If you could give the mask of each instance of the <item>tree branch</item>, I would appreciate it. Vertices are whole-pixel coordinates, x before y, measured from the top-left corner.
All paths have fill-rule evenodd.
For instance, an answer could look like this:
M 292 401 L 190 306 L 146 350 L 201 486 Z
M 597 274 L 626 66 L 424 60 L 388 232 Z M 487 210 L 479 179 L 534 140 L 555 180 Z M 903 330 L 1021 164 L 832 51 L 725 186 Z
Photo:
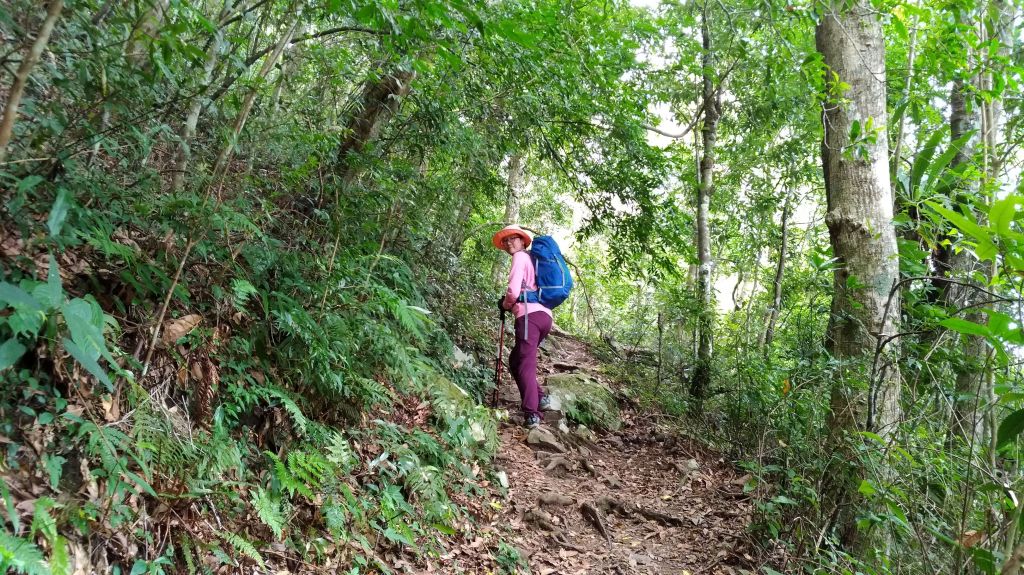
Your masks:
M 309 40 L 346 32 L 357 32 L 375 35 L 387 35 L 387 32 L 356 26 L 341 26 L 314 33 L 307 34 L 293 38 L 289 43 L 289 45 Z M 209 99 L 212 102 L 220 98 L 242 75 L 242 72 L 227 79 Z M 271 45 L 255 53 L 246 60 L 243 67 L 243 73 L 257 61 L 274 50 L 275 45 Z
M 645 125 L 642 127 L 647 130 L 672 139 L 681 139 L 685 137 L 694 129 L 701 119 L 705 106 L 708 100 L 713 98 L 717 98 L 723 89 L 727 78 L 735 68 L 739 60 L 737 57 L 730 65 L 721 76 L 717 87 L 710 93 L 703 97 L 696 113 L 693 118 L 682 132 L 675 134 L 665 131 L 653 126 Z

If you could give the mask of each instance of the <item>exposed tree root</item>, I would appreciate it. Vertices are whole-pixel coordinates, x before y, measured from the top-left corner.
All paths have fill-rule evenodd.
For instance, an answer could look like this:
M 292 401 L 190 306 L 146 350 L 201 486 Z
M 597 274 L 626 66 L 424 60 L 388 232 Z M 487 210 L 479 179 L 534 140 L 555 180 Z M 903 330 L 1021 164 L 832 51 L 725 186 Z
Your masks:
M 621 480 L 617 477 L 612 475 L 606 474 L 602 474 L 601 479 L 603 481 L 612 489 L 621 489 L 622 485 Z
M 595 528 L 605 539 L 608 544 L 611 545 L 611 538 L 603 518 L 603 514 L 597 505 L 588 502 L 581 505 L 581 513 Z
M 686 524 L 683 519 L 651 509 L 646 508 L 640 505 L 634 503 L 624 502 L 615 498 L 605 496 L 599 499 L 595 502 L 598 507 L 607 512 L 612 511 L 626 517 L 632 517 L 638 515 L 666 526 L 673 526 L 678 527 Z
M 573 468 L 570 462 L 563 457 L 559 456 L 553 456 L 548 462 L 544 469 L 548 473 L 556 476 L 560 476 L 564 473 L 572 472 Z
M 533 522 L 546 531 L 559 532 L 562 530 L 555 524 L 555 518 L 540 508 L 534 508 L 528 511 L 527 511 L 524 517 L 527 521 Z
M 564 506 L 574 503 L 574 499 L 570 497 L 553 493 L 543 493 L 538 498 L 538 505 L 540 506 L 547 505 Z
M 563 533 L 555 533 L 549 536 L 549 539 L 562 548 L 568 549 L 583 554 L 587 552 L 586 550 L 569 542 Z

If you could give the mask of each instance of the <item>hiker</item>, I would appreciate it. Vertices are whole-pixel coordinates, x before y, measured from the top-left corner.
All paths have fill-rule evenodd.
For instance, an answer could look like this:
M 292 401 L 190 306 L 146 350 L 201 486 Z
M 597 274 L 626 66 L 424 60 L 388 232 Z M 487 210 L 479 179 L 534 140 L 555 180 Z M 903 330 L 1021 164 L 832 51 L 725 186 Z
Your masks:
M 537 360 L 538 348 L 551 329 L 553 318 L 551 310 L 539 303 L 527 303 L 526 291 L 537 291 L 536 272 L 529 253 L 524 250 L 532 243 L 532 236 L 518 225 L 508 225 L 492 237 L 492 242 L 495 247 L 508 253 L 512 260 L 507 291 L 498 299 L 498 306 L 502 313 L 510 310 L 514 315 L 515 343 L 509 358 L 509 367 L 520 392 L 526 428 L 537 427 L 541 420 L 541 410 L 548 407 L 548 397 L 541 391 L 537 378 Z

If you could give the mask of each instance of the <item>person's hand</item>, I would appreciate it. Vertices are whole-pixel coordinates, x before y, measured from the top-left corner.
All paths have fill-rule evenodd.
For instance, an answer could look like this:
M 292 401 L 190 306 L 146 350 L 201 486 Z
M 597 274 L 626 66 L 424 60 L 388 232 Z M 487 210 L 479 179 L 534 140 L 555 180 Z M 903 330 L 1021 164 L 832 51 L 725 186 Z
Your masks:
M 497 307 L 499 311 L 500 312 L 505 313 L 503 312 L 509 311 L 504 307 L 504 303 L 505 297 L 501 295 L 497 301 Z

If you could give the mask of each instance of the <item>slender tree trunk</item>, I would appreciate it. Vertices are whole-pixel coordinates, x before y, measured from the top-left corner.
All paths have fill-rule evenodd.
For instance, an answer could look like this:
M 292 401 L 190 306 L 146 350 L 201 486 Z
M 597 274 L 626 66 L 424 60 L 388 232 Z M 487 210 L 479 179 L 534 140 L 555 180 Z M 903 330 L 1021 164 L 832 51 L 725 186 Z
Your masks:
M 507 223 L 515 223 L 519 220 L 521 187 L 523 182 L 525 171 L 525 163 L 522 154 L 518 153 L 511 156 L 509 160 L 506 190 L 506 203 L 503 221 Z M 501 260 L 496 260 L 492 267 L 492 280 L 495 285 L 501 285 L 504 275 Z
M 744 291 L 741 287 L 745 279 L 746 268 L 741 266 L 737 275 L 737 281 L 732 291 L 732 299 L 734 306 L 734 311 L 739 311 L 743 307 L 742 302 Z
M 451 245 L 450 248 L 451 252 L 457 257 L 461 254 L 461 249 L 463 244 L 467 238 L 466 236 L 468 232 L 467 227 L 460 224 L 468 221 L 472 213 L 474 205 L 472 192 L 467 189 L 458 212 L 457 222 L 461 225 L 454 226 L 450 238 Z
M 27 53 L 23 58 L 15 74 L 13 82 L 8 93 L 7 101 L 0 124 L 0 164 L 6 160 L 7 148 L 10 142 L 21 99 L 30 73 L 39 59 L 49 39 L 63 8 L 63 0 L 51 0 L 47 7 L 47 15 L 34 42 Z
M 658 393 L 660 391 L 662 380 L 663 359 L 664 321 L 663 313 L 658 310 L 657 317 L 658 343 L 657 348 L 657 360 L 656 383 L 655 392 Z
M 175 158 L 175 162 L 170 184 L 170 188 L 175 191 L 181 188 L 191 155 L 190 146 L 198 125 L 198 121 L 203 107 L 203 96 L 197 96 L 192 100 L 184 123 L 179 133 L 179 142 Z M 202 84 L 206 90 L 210 87 L 214 70 L 218 61 L 221 47 L 219 34 L 209 44 L 206 60 L 204 64 Z M 233 0 L 227 0 L 221 14 L 220 20 L 231 13 Z
M 905 83 L 902 93 L 902 100 L 908 101 L 914 76 L 914 68 L 916 53 L 918 27 L 917 23 L 919 19 L 915 11 L 914 19 L 910 28 L 910 34 L 907 61 L 907 69 Z M 905 121 L 906 115 L 904 112 L 899 119 L 896 140 L 895 140 L 890 169 L 892 180 L 894 201 L 896 197 L 895 183 L 899 173 L 905 129 Z
M 369 81 L 364 85 L 357 107 L 348 124 L 347 136 L 340 146 L 337 157 L 341 167 L 340 172 L 343 189 L 348 189 L 358 177 L 362 169 L 357 157 L 367 145 L 376 140 L 383 128 L 397 111 L 403 98 L 409 94 L 416 73 L 411 70 L 391 70 L 378 79 Z
M 300 58 L 302 50 L 301 44 L 292 43 L 287 47 L 285 53 L 282 57 L 282 63 L 280 72 L 271 99 L 271 110 L 275 115 L 279 110 L 280 100 L 285 86 L 290 80 L 296 66 L 296 62 Z M 305 33 L 305 27 L 303 24 L 297 31 L 296 36 L 301 38 Z
M 699 410 L 707 392 L 711 377 L 713 350 L 714 307 L 712 274 L 714 263 L 711 252 L 710 231 L 710 201 L 714 191 L 713 175 L 715 163 L 715 148 L 720 110 L 720 91 L 714 88 L 712 75 L 715 64 L 711 34 L 708 21 L 709 8 L 705 5 L 702 21 L 703 67 L 702 71 L 704 124 L 702 130 L 702 156 L 699 168 L 700 176 L 697 199 L 697 248 L 699 265 L 697 279 L 697 291 L 700 308 L 698 323 L 699 340 L 697 352 L 697 361 L 689 389 Z
M 986 176 L 991 180 L 998 180 L 1002 178 L 1003 164 L 1001 150 L 1003 144 L 1005 120 L 1003 98 L 995 98 L 985 106 L 983 140 L 986 162 Z M 988 7 L 987 19 L 991 26 L 993 37 L 998 43 L 996 57 L 1003 59 L 1008 58 L 1014 45 L 1013 26 L 1018 14 L 1017 6 L 1006 0 L 992 0 Z M 987 69 L 997 68 L 997 73 L 1006 74 L 1005 69 L 999 64 L 989 61 Z M 991 88 L 993 82 L 992 71 L 984 76 L 987 90 Z
M 238 114 L 229 140 L 218 157 L 213 170 L 212 182 L 216 182 L 223 176 L 227 169 L 227 165 L 238 139 L 244 127 L 257 95 L 257 90 L 254 86 L 246 95 Z M 293 22 L 282 36 L 272 52 L 266 58 L 257 76 L 260 80 L 265 78 L 273 68 L 285 47 L 290 41 L 299 23 Z
M 762 344 L 762 348 L 767 354 L 773 340 L 776 324 L 781 307 L 782 299 L 782 286 L 787 252 L 788 232 L 788 221 L 790 213 L 790 202 L 787 196 L 783 206 L 781 221 L 781 235 L 778 258 L 773 283 L 773 302 L 771 306 Z
M 956 396 L 953 406 L 952 434 L 973 447 L 980 447 L 983 425 L 979 404 L 986 395 L 982 393 L 987 345 L 983 337 L 961 334 L 962 353 L 954 368 L 956 375 Z M 950 96 L 950 118 L 951 140 L 955 141 L 972 133 L 977 135 L 968 138 L 955 155 L 951 163 L 951 169 L 973 161 L 981 121 L 980 103 L 968 102 L 968 95 L 973 90 L 969 81 L 959 77 L 954 83 Z M 951 272 L 967 281 L 970 285 L 944 283 L 943 299 L 947 306 L 955 308 L 967 307 L 970 311 L 963 318 L 981 324 L 987 324 L 987 317 L 977 305 L 979 292 L 972 287 L 981 287 L 972 278 L 980 267 L 980 263 L 972 250 L 962 249 L 950 255 L 949 262 Z M 954 203 L 974 196 L 979 192 L 978 180 L 969 179 L 952 190 Z M 976 213 L 975 218 L 982 217 Z
M 142 15 L 135 28 L 129 37 L 125 51 L 127 58 L 134 66 L 142 68 L 148 64 L 148 56 L 146 44 L 155 38 L 164 22 L 169 4 L 168 0 L 151 0 Z
M 888 537 L 876 530 L 868 534 L 858 532 L 857 519 L 862 500 L 857 488 L 867 471 L 861 464 L 864 453 L 856 448 L 858 431 L 869 430 L 885 438 L 894 431 L 900 417 L 900 380 L 892 343 L 883 349 L 876 365 L 873 360 L 878 338 L 895 334 L 900 306 L 897 293 L 890 302 L 890 292 L 898 278 L 898 254 L 892 217 L 893 204 L 888 165 L 884 32 L 872 6 L 867 0 L 835 2 L 827 6 L 816 30 L 816 44 L 826 67 L 826 101 L 822 150 L 827 202 L 826 223 L 837 265 L 834 275 L 834 292 L 826 344 L 836 363 L 827 424 L 831 452 L 837 454 L 827 472 L 822 509 L 834 518 L 834 527 L 843 545 L 854 554 L 865 554 L 872 546 L 883 551 Z M 849 136 L 854 120 L 864 126 L 869 118 L 882 136 L 851 145 Z

